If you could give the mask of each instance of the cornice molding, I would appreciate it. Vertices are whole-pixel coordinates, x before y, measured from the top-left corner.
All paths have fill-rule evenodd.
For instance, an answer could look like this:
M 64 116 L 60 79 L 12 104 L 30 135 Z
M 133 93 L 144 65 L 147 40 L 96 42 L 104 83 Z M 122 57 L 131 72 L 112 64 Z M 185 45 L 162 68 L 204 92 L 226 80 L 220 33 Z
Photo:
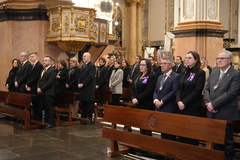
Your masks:
M 171 31 L 175 36 L 175 38 L 190 37 L 218 37 L 223 38 L 225 33 L 229 32 L 226 30 L 210 29 L 190 29 L 188 30 L 177 30 Z

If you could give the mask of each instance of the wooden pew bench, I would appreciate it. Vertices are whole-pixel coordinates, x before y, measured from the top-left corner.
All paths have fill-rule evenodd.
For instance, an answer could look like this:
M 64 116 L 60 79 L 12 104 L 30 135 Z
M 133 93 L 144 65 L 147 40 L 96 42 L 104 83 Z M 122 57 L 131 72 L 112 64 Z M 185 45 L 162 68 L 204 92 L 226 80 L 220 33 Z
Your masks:
M 102 121 L 102 119 L 98 119 L 100 113 L 101 114 L 102 114 L 103 117 L 104 113 L 104 109 L 107 104 L 108 106 L 108 103 L 112 101 L 112 91 L 106 90 L 96 90 L 95 93 L 95 99 L 96 103 L 94 105 L 94 116 L 93 120 L 96 122 L 98 122 Z M 98 101 L 99 102 L 100 100 L 102 104 L 103 102 L 103 105 L 99 105 Z
M 225 133 L 227 121 L 211 119 L 167 113 L 152 111 L 143 110 L 131 108 L 114 106 L 106 106 L 104 114 L 104 121 L 112 123 L 110 127 L 104 126 L 102 130 L 102 135 L 103 137 L 111 140 L 111 150 L 108 154 L 110 157 L 122 154 L 128 153 L 129 150 L 128 147 L 132 147 L 171 158 L 177 159 L 196 160 L 224 160 L 224 151 L 213 150 L 213 144 L 216 143 L 220 144 L 224 144 L 225 138 Z M 196 146 L 175 141 L 163 139 L 159 136 L 154 136 L 154 137 L 143 135 L 139 133 L 127 132 L 115 126 L 118 124 L 131 126 L 143 129 L 155 131 L 156 132 L 169 134 L 183 137 L 201 140 L 206 142 L 206 146 Z M 119 149 L 119 143 L 128 148 Z
M 30 113 L 29 109 L 31 106 L 32 97 L 35 95 L 20 93 L 14 92 L 0 91 L 0 102 L 4 104 L 1 104 L 0 107 L 0 112 L 7 116 L 14 117 L 18 119 L 23 120 L 24 122 L 23 130 L 27 130 L 34 129 L 38 128 L 40 126 L 31 126 L 30 123 Z M 18 106 L 24 107 L 23 108 L 23 109 L 11 107 L 12 106 L 4 105 L 6 104 Z
M 123 88 L 123 92 L 121 96 L 121 99 L 130 99 L 131 100 L 131 88 Z M 134 106 L 131 101 L 125 101 L 121 101 L 120 104 L 125 107 L 134 107 Z
M 62 91 L 56 91 L 55 94 L 55 98 L 54 98 L 56 106 L 55 105 L 54 111 L 55 109 L 56 119 L 56 126 L 60 126 L 73 125 L 82 123 L 86 123 L 88 119 L 84 118 L 83 118 L 72 116 L 72 109 L 75 99 L 76 101 L 76 96 L 80 95 L 78 94 L 80 93 Z

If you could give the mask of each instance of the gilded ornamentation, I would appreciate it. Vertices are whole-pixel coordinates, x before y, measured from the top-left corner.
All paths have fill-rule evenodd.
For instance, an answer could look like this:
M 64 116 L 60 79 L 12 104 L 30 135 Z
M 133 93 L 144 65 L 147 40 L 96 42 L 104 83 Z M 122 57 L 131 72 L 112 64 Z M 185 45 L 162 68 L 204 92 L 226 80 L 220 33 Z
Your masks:
M 76 19 L 75 20 L 75 27 L 77 31 L 82 32 L 86 32 L 87 24 L 88 24 L 86 20 L 82 15 L 81 17 L 80 17 Z
M 159 118 L 156 114 L 152 113 L 154 114 L 151 114 L 149 118 L 149 122 L 147 123 L 149 123 L 149 127 L 153 129 L 157 127 L 158 127 L 159 123 Z
M 52 30 L 55 32 L 59 30 L 60 24 L 60 18 L 58 17 L 54 17 L 56 18 L 52 18 Z
M 67 16 L 65 16 L 65 22 L 64 20 L 65 29 L 65 33 L 68 33 L 70 25 L 69 22 L 70 18 Z
M 98 30 L 96 23 L 95 25 L 94 23 L 93 28 L 91 33 L 91 37 L 94 39 L 97 39 L 97 36 L 98 32 L 97 34 Z
M 60 48 L 64 51 L 66 52 L 75 51 L 81 51 L 85 44 L 94 44 L 100 42 L 100 26 L 99 19 L 96 23 L 95 20 L 95 10 L 90 8 L 84 8 L 72 6 L 57 6 L 59 7 L 54 7 L 49 9 L 50 30 L 46 40 L 49 42 L 53 42 L 57 43 Z M 103 20 L 101 20 L 102 24 L 106 26 L 102 32 L 102 38 L 104 41 L 104 43 L 107 43 L 107 37 L 108 33 L 107 26 L 107 21 Z
M 101 40 L 99 41 L 104 42 L 105 42 L 107 31 L 106 30 L 106 26 L 102 25 L 101 27 L 100 34 L 100 38 Z

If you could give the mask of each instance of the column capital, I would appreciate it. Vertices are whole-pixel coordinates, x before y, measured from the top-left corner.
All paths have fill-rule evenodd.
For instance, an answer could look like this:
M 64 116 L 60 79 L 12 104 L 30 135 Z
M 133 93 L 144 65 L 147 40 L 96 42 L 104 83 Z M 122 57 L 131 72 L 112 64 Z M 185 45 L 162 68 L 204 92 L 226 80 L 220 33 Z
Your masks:
M 131 5 L 137 5 L 137 3 L 141 0 L 125 0 Z
M 138 7 L 142 7 L 146 2 L 145 0 L 139 0 L 138 5 Z

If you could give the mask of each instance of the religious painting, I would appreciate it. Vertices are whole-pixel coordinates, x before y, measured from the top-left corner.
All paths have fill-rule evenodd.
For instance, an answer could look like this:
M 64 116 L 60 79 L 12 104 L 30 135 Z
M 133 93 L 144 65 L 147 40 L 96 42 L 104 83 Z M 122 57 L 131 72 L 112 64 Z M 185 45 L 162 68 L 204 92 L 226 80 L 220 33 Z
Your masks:
M 111 13 L 112 9 L 112 3 L 110 2 L 103 2 L 105 1 L 101 2 L 100 6 L 101 10 L 101 12 L 104 12 Z

